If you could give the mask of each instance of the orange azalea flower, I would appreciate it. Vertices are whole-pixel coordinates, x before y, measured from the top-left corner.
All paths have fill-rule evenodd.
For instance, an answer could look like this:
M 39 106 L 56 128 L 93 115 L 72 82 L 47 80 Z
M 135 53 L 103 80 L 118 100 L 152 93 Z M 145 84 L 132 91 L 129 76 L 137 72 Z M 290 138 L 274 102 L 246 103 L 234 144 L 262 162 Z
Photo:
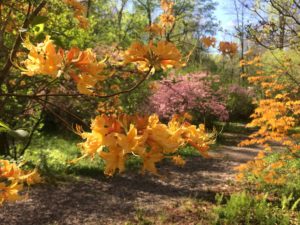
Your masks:
M 21 191 L 23 187 L 20 183 L 19 185 L 18 182 L 13 182 L 13 183 L 9 185 L 5 185 L 4 183 L 0 183 L 0 205 L 5 201 L 15 201 L 23 199 L 21 198 L 23 197 L 19 195 L 19 191 Z
M 173 67 L 178 68 L 176 67 L 181 67 L 184 65 L 181 61 L 181 54 L 174 44 L 166 41 L 159 41 L 156 47 L 152 45 L 151 48 L 154 54 L 155 59 L 157 60 L 156 63 L 157 64 L 162 67 L 165 71 L 167 68 L 171 68 Z
M 212 46 L 214 47 L 216 43 L 216 38 L 214 37 L 205 37 L 201 38 L 201 41 L 206 48 L 208 48 Z
M 78 19 L 79 25 L 80 27 L 84 29 L 87 29 L 89 26 L 89 22 L 87 18 L 83 16 L 76 16 L 77 21 Z
M 14 163 L 12 163 L 7 160 L 0 160 L 0 205 L 5 201 L 15 201 L 23 199 L 23 196 L 20 195 L 20 192 L 23 188 L 23 183 L 31 184 L 39 182 L 41 182 L 41 179 L 36 169 L 32 171 L 26 172 L 21 169 L 20 168 L 21 164 L 18 165 Z
M 173 9 L 174 3 L 173 1 L 163 0 L 161 0 L 161 8 L 166 12 L 171 11 Z
M 175 18 L 172 14 L 164 13 L 160 16 L 160 21 L 163 27 L 169 27 L 173 26 L 174 22 L 175 22 Z
M 85 11 L 86 10 L 84 6 L 76 0 L 64 0 L 65 3 L 73 8 L 76 12 L 77 13 L 83 14 Z
M 59 72 L 62 66 L 62 62 L 63 58 L 61 53 L 56 51 L 56 46 L 54 45 L 52 40 L 50 40 L 50 36 L 47 36 L 44 42 L 39 44 L 35 46 L 27 39 L 23 44 L 25 48 L 26 48 L 30 51 L 28 55 L 28 59 L 27 59 L 23 62 L 27 70 L 21 73 L 26 75 L 31 76 L 39 74 L 44 75 L 48 75 L 54 78 L 58 77 L 60 73 Z
M 144 150 L 144 151 L 140 153 L 140 155 L 143 160 L 142 173 L 144 173 L 147 171 L 153 174 L 158 175 L 157 169 L 155 164 L 160 161 L 164 158 L 164 155 L 160 152 L 153 149 L 152 150 L 148 152 Z
M 110 148 L 110 151 L 108 152 L 101 151 L 99 152 L 99 156 L 104 160 L 106 164 L 104 173 L 109 176 L 112 176 L 115 172 L 117 169 L 119 172 L 123 172 L 125 169 L 125 155 L 122 149 L 120 148 Z
M 71 67 L 68 71 L 69 74 L 77 84 L 77 88 L 79 92 L 83 94 L 90 95 L 94 93 L 94 88 L 98 81 L 103 81 L 107 77 L 99 74 L 105 69 L 105 64 L 97 61 L 96 56 L 90 49 L 84 50 L 86 51 L 81 51 L 77 48 L 72 48 L 66 55 L 66 67 Z M 76 70 L 79 70 L 79 75 L 76 74 Z
M 156 46 L 152 43 L 145 45 L 140 42 L 134 42 L 131 46 L 125 53 L 125 63 L 133 62 L 138 64 L 138 69 L 142 71 L 147 71 L 150 67 L 154 67 L 156 69 L 161 68 L 164 70 L 174 67 L 181 67 L 184 65 L 181 61 L 181 54 L 174 44 L 164 41 L 159 41 Z
M 87 95 L 92 95 L 94 92 L 94 88 L 96 84 L 98 81 L 97 77 L 87 74 L 80 74 L 80 75 L 73 77 L 73 78 L 77 84 L 77 89 L 79 92 L 79 93 Z
M 133 62 L 138 64 L 139 71 L 140 70 L 148 70 L 150 66 L 149 58 L 151 57 L 150 55 L 150 51 L 149 46 L 142 44 L 144 43 L 138 42 L 133 42 L 130 47 L 125 53 L 124 60 L 125 64 Z
M 71 7 L 72 7 L 75 12 L 74 13 L 74 17 L 78 20 L 79 24 L 80 27 L 86 29 L 89 25 L 88 19 L 84 17 L 84 15 L 86 11 L 86 7 L 84 7 L 81 3 L 76 0 L 64 0 L 65 3 Z
M 160 26 L 157 24 L 152 24 L 152 25 L 147 27 L 146 30 L 147 31 L 156 35 L 161 36 L 163 35 L 164 31 L 164 29 Z
M 84 51 L 81 51 L 77 48 L 71 48 L 71 49 L 66 55 L 66 63 L 67 65 L 71 65 L 71 64 L 82 72 L 85 73 L 92 75 L 98 75 L 102 72 L 106 65 L 102 62 L 98 62 L 95 53 L 93 53 L 91 49 L 88 49 Z
M 184 166 L 186 162 L 180 155 L 176 156 L 173 156 L 172 159 L 173 163 L 178 166 Z
M 173 10 L 174 2 L 172 1 L 165 0 L 161 0 L 161 8 L 162 8 L 164 12 L 160 17 L 160 22 L 162 26 L 162 27 L 166 27 L 170 26 L 170 27 L 174 24 L 175 20 L 175 18 L 173 14 Z
M 232 56 L 236 54 L 238 49 L 238 45 L 236 43 L 232 42 L 220 42 L 219 45 L 219 51 L 221 51 L 223 55 L 228 55 Z

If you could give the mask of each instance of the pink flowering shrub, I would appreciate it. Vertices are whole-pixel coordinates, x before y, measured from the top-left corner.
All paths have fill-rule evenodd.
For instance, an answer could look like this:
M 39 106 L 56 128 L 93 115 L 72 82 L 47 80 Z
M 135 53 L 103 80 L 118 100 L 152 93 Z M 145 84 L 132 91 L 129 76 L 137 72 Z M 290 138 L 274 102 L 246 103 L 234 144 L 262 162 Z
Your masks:
M 188 74 L 183 76 L 172 76 L 166 79 L 159 81 L 149 99 L 149 103 L 147 107 L 148 111 L 155 112 L 163 119 L 169 119 L 174 114 L 181 114 L 188 112 L 192 114 L 195 120 L 203 122 L 214 119 L 224 121 L 228 119 L 228 112 L 225 105 L 224 97 L 221 92 L 212 88 L 212 83 L 216 81 L 213 76 L 209 76 L 204 73 L 196 73 L 192 74 Z

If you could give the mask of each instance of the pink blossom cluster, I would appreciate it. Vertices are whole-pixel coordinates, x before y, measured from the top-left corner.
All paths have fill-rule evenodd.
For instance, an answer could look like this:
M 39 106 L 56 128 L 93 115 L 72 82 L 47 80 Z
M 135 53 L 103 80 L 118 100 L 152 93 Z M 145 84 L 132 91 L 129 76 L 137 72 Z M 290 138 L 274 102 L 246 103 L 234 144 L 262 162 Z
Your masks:
M 224 121 L 228 119 L 229 115 L 225 105 L 224 98 L 220 91 L 215 90 L 212 88 L 213 78 L 204 73 L 195 73 L 193 74 L 189 74 L 182 76 L 172 76 L 159 82 L 158 83 L 149 100 L 148 110 L 157 114 L 164 119 L 168 119 L 175 114 L 181 114 L 188 112 L 200 119 L 204 120 L 208 118 L 215 118 L 219 120 Z

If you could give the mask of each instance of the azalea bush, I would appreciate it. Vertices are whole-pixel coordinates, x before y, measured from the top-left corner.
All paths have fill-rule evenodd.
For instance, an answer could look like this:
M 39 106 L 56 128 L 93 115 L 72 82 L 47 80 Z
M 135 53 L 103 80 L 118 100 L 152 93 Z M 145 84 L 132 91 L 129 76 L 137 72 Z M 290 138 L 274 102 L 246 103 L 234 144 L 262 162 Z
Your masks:
M 285 67 L 278 68 L 274 67 L 272 71 L 263 69 L 267 67 L 265 67 L 261 57 L 257 56 L 242 62 L 244 65 L 254 67 L 250 70 L 255 73 L 246 75 L 249 82 L 262 91 L 261 97 L 256 99 L 257 105 L 254 112 L 251 116 L 252 120 L 247 126 L 258 128 L 255 132 L 250 135 L 248 139 L 240 143 L 241 146 L 258 144 L 264 148 L 262 149 L 254 160 L 241 165 L 237 169 L 240 173 L 236 176 L 240 180 L 246 179 L 250 173 L 258 183 L 267 183 L 276 186 L 280 186 L 290 181 L 293 181 L 293 175 L 298 176 L 299 168 L 292 166 L 287 162 L 297 162 L 299 158 L 300 142 L 299 133 L 293 131 L 299 124 L 300 107 L 299 94 L 299 87 L 296 80 L 292 80 L 293 76 L 288 78 L 284 75 L 289 74 L 289 66 L 291 61 L 287 58 L 283 64 Z M 273 160 L 267 160 L 267 153 L 274 151 L 274 142 L 281 145 L 280 157 L 277 157 Z
M 123 172 L 127 160 L 132 156 L 139 157 L 142 162 L 142 172 L 149 172 L 157 174 L 156 163 L 168 158 L 172 159 L 175 164 L 181 165 L 185 163 L 178 153 L 178 149 L 187 144 L 194 147 L 205 157 L 209 157 L 208 152 L 209 146 L 214 140 L 214 136 L 206 132 L 203 125 L 196 126 L 188 123 L 185 119 L 176 115 L 167 125 L 160 122 L 157 115 L 140 116 L 136 114 L 128 116 L 119 105 L 120 95 L 134 92 L 153 77 L 159 78 L 170 70 L 183 67 L 187 61 L 175 44 L 169 40 L 168 33 L 172 28 L 176 20 L 173 8 L 174 2 L 165 0 L 161 1 L 162 13 L 157 23 L 150 24 L 145 30 L 147 38 L 132 42 L 127 49 L 117 48 L 109 48 L 105 51 L 97 50 L 98 54 L 91 48 L 84 49 L 78 48 L 85 45 L 76 46 L 62 43 L 58 40 L 56 35 L 51 36 L 45 27 L 46 22 L 45 11 L 56 12 L 48 1 L 14 1 L 10 4 L 3 3 L 2 21 L 10 22 L 12 17 L 18 19 L 17 23 L 3 23 L 3 28 L 7 34 L 3 42 L 9 50 L 1 62 L 0 83 L 0 117 L 14 129 L 25 126 L 26 142 L 21 151 L 17 150 L 15 137 L 8 138 L 8 134 L 0 131 L 0 150 L 4 156 L 17 158 L 24 154 L 30 143 L 35 131 L 43 120 L 43 112 L 52 113 L 65 127 L 81 136 L 84 140 L 79 146 L 83 156 L 71 162 L 76 163 L 82 158 L 89 157 L 93 159 L 96 155 L 105 162 L 104 174 L 111 176 L 118 172 Z M 0 171 L 4 177 L 0 182 L 2 189 L 12 193 L 12 197 L 6 197 L 6 192 L 1 190 L 0 194 L 4 194 L 2 202 L 7 199 L 16 200 L 22 188 L 21 182 L 30 175 L 24 177 L 23 172 L 17 172 L 20 167 L 3 160 L 0 166 Z M 66 107 L 73 99 L 79 100 L 82 106 L 90 105 L 96 107 L 88 110 L 99 112 L 92 121 L 90 128 L 71 124 L 65 119 L 60 116 L 65 113 L 80 121 L 76 113 L 70 112 Z M 72 20 L 82 30 L 87 29 L 92 21 L 87 18 L 88 10 L 83 3 L 75 0 L 65 0 L 59 3 L 53 0 L 54 4 L 63 4 L 63 8 L 69 8 L 68 16 L 73 16 Z M 90 100 L 91 104 L 84 104 Z M 65 107 L 59 107 L 63 103 Z M 33 119 L 33 123 L 27 123 Z
M 193 116 L 195 121 L 202 122 L 215 120 L 226 121 L 229 115 L 225 105 L 225 97 L 220 90 L 213 90 L 212 84 L 216 85 L 218 78 L 210 77 L 204 73 L 195 73 L 193 74 L 187 74 L 183 76 L 172 76 L 164 79 L 156 83 L 152 95 L 149 99 L 149 109 L 158 114 L 163 119 L 170 119 L 173 114 L 183 114 L 188 111 Z

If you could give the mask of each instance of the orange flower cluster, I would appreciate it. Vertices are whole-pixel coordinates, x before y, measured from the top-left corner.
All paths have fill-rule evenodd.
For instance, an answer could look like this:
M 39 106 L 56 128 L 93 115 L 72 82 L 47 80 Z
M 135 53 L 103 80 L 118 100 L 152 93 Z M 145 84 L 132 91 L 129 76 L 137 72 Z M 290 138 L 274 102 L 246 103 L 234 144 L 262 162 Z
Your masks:
M 28 38 L 27 38 L 23 44 L 24 47 L 29 50 L 28 58 L 23 62 L 26 68 L 26 72 L 25 70 L 22 74 L 25 74 L 29 76 L 33 76 L 39 74 L 52 76 L 50 77 L 55 78 L 58 76 L 59 72 L 63 65 L 63 57 L 61 53 L 56 50 L 56 47 L 53 42 L 50 38 L 50 36 L 47 36 L 44 42 L 39 44 L 35 46 L 30 42 Z
M 285 174 L 279 173 L 277 172 L 279 171 L 285 167 L 286 163 L 282 160 L 270 163 L 265 160 L 265 155 L 263 151 L 260 151 L 255 159 L 255 160 L 247 162 L 246 164 L 242 164 L 234 169 L 238 171 L 238 173 L 236 177 L 238 181 L 243 181 L 245 178 L 245 176 L 254 176 L 254 177 L 259 179 L 259 182 L 262 182 L 275 185 L 282 185 L 286 181 L 286 177 Z M 257 183 L 258 185 L 261 183 Z
M 26 68 L 22 73 L 29 76 L 40 75 L 48 75 L 55 79 L 59 77 L 63 74 L 66 78 L 71 77 L 77 85 L 78 91 L 83 94 L 90 95 L 95 94 L 95 87 L 98 82 L 103 81 L 110 76 L 103 75 L 106 66 L 104 62 L 98 62 L 95 53 L 90 49 L 81 52 L 78 48 L 72 48 L 66 52 L 62 49 L 58 49 L 48 35 L 44 42 L 35 46 L 27 39 L 23 44 L 29 51 L 28 58 L 23 63 Z M 179 68 L 185 65 L 182 61 L 182 55 L 173 43 L 165 41 L 158 41 L 157 45 L 152 42 L 146 45 L 140 42 L 134 42 L 126 52 L 125 50 L 123 66 L 129 63 L 135 63 L 140 71 L 147 71 L 151 68 L 153 72 L 158 69 Z
M 161 7 L 163 11 L 164 12 L 160 15 L 160 19 L 159 23 L 154 23 L 147 27 L 146 26 L 146 31 L 151 33 L 151 34 L 155 36 L 156 35 L 161 37 L 165 34 L 166 30 L 168 27 L 172 27 L 175 22 L 175 17 L 173 14 L 173 10 L 174 2 L 172 1 L 165 0 L 161 0 Z M 153 37 L 149 38 L 152 39 L 152 38 Z
M 37 172 L 37 170 L 29 171 L 31 172 L 26 172 L 20 169 L 19 166 L 14 163 L 11 163 L 7 160 L 0 160 L 0 204 L 1 204 L 6 201 L 15 201 L 20 200 L 23 198 L 20 194 L 19 192 L 23 189 L 23 184 L 26 183 L 29 185 L 41 182 L 41 178 Z
M 68 69 L 68 73 L 73 79 L 76 82 L 78 91 L 83 94 L 90 95 L 94 93 L 93 89 L 97 83 L 97 82 L 105 80 L 107 76 L 100 75 L 103 71 L 106 65 L 102 62 L 97 62 L 96 56 L 90 48 L 84 51 L 81 51 L 77 48 L 72 48 L 66 54 L 65 61 L 65 65 Z
M 151 26 L 146 27 L 146 31 L 151 33 L 152 34 L 162 37 L 165 31 L 165 29 L 158 24 L 154 23 L 155 24 L 151 24 Z
M 215 47 L 216 43 L 216 39 L 217 38 L 213 37 L 208 36 L 208 37 L 205 36 L 201 38 L 201 42 L 203 43 L 204 47 L 208 48 L 212 46 L 213 47 Z
M 156 45 L 151 42 L 147 45 L 140 42 L 134 42 L 130 47 L 125 53 L 124 62 L 125 64 L 130 63 L 135 63 L 138 65 L 138 69 L 142 71 L 147 71 L 151 68 L 157 69 L 161 68 L 164 70 L 174 67 L 177 68 L 184 66 L 184 63 L 180 61 L 182 57 L 181 54 L 174 44 L 166 41 L 159 41 Z
M 64 0 L 64 2 L 74 10 L 74 17 L 78 20 L 80 28 L 87 28 L 89 25 L 89 23 L 87 19 L 84 15 L 86 13 L 86 9 L 81 3 L 76 0 Z
M 27 39 L 24 43 L 24 47 L 29 50 L 28 58 L 23 62 L 26 68 L 27 69 L 21 73 L 29 76 L 40 75 L 47 75 L 53 78 L 57 78 L 63 74 L 68 75 L 73 78 L 73 79 L 77 85 L 78 91 L 83 94 L 90 95 L 94 93 L 93 89 L 97 82 L 105 80 L 105 76 L 100 75 L 103 71 L 105 67 L 105 63 L 97 61 L 96 56 L 90 48 L 84 51 L 81 51 L 77 48 L 73 48 L 68 51 L 61 50 L 60 48 L 57 52 L 57 47 L 50 38 L 50 36 L 47 36 L 44 42 L 39 44 L 35 46 Z
M 175 18 L 173 14 L 173 9 L 174 3 L 173 1 L 165 0 L 161 0 L 161 8 L 162 8 L 164 12 L 160 17 L 160 22 L 163 28 L 174 26 L 173 25 L 175 21 Z
M 219 44 L 219 48 L 218 50 L 224 55 L 230 55 L 228 56 L 232 57 L 237 53 L 238 49 L 238 45 L 236 43 L 232 42 L 220 42 Z
M 206 133 L 203 125 L 197 127 L 186 122 L 180 120 L 175 116 L 167 125 L 160 123 L 158 118 L 155 114 L 149 117 L 130 116 L 126 115 L 114 116 L 108 116 L 103 114 L 96 117 L 93 121 L 91 127 L 92 132 L 78 132 L 86 141 L 80 144 L 83 155 L 80 159 L 84 157 L 89 156 L 93 158 L 96 154 L 106 161 L 106 165 L 105 170 L 105 174 L 111 176 L 117 171 L 121 172 L 125 170 L 125 162 L 129 155 L 133 155 L 141 158 L 143 163 L 142 168 L 142 172 L 147 171 L 157 175 L 157 170 L 155 164 L 165 158 L 171 157 L 176 165 L 184 165 L 184 161 L 177 153 L 178 148 L 188 143 L 196 147 L 203 156 L 208 157 L 207 151 L 209 146 L 213 141 L 213 135 Z

